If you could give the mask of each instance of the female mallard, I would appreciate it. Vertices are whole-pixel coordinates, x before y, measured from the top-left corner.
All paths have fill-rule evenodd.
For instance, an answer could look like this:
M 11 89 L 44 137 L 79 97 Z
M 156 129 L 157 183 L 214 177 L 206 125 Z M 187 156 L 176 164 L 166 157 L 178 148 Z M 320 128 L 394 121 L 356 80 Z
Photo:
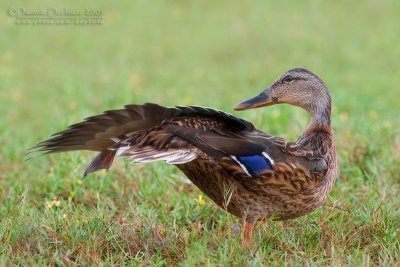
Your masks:
M 282 103 L 286 103 L 301 107 L 311 113 L 311 123 L 296 142 L 289 142 L 282 138 L 272 136 L 259 131 L 249 122 L 228 113 L 208 108 L 193 106 L 164 107 L 155 104 L 127 105 L 124 109 L 107 111 L 100 115 L 91 117 L 82 122 L 71 126 L 47 140 L 36 145 L 33 151 L 42 151 L 47 153 L 77 150 L 91 150 L 100 152 L 89 164 L 83 176 L 100 169 L 109 169 L 115 156 L 129 157 L 135 164 L 163 160 L 178 167 L 197 186 L 218 205 L 233 214 L 244 219 L 245 223 L 244 241 L 250 242 L 253 222 L 273 216 L 278 219 L 289 219 L 304 215 L 314 210 L 322 204 L 331 190 L 336 177 L 336 156 L 332 130 L 330 122 L 331 106 L 331 98 L 325 85 L 320 78 L 306 69 L 296 68 L 286 72 L 259 95 L 236 106 L 234 110 L 242 110 Z

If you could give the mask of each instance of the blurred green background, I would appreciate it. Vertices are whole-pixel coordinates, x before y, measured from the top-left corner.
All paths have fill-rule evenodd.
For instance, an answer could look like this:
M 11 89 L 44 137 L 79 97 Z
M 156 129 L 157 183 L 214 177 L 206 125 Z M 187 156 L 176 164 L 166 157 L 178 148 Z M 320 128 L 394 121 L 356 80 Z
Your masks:
M 399 244 L 400 199 L 400 139 L 399 134 L 400 86 L 400 1 L 329 1 L 311 0 L 306 1 L 128 1 L 101 3 L 94 1 L 63 1 L 56 4 L 52 1 L 1 1 L 0 6 L 0 110 L 0 262 L 7 264 L 141 264 L 148 261 L 151 265 L 198 264 L 246 264 L 253 265 L 289 262 L 296 265 L 299 259 L 306 257 L 310 263 L 333 264 L 397 263 L 400 259 Z M 274 222 L 258 229 L 259 248 L 251 253 L 241 253 L 240 236 L 226 237 L 237 220 L 221 211 L 209 201 L 204 206 L 197 203 L 198 190 L 188 185 L 169 181 L 181 173 L 163 163 L 135 167 L 122 160 L 117 161 L 108 174 L 95 174 L 82 183 L 80 176 L 93 153 L 72 153 L 38 158 L 24 163 L 25 150 L 57 131 L 88 116 L 131 103 L 155 102 L 164 105 L 197 105 L 208 106 L 231 112 L 233 105 L 258 93 L 285 71 L 295 67 L 305 67 L 317 74 L 329 86 L 333 99 L 332 123 L 335 131 L 339 160 L 339 177 L 327 206 L 304 218 L 289 222 Z M 16 25 L 16 17 L 7 14 L 11 7 L 34 8 L 100 9 L 104 11 L 101 25 Z M 309 115 L 295 107 L 280 105 L 236 114 L 254 122 L 256 126 L 269 133 L 295 140 L 307 124 Z M 124 220 L 140 232 L 132 232 L 125 241 L 123 234 L 110 245 L 105 232 L 114 238 L 121 229 L 118 220 Z M 154 228 L 161 227 L 168 242 L 154 243 Z M 55 197 L 61 201 L 61 207 L 46 209 L 46 203 Z M 99 232 L 91 228 L 82 220 L 102 222 Z M 64 215 L 72 219 L 67 223 L 60 220 Z M 195 222 L 200 222 L 198 228 L 191 228 Z M 289 249 L 281 244 L 293 244 Z

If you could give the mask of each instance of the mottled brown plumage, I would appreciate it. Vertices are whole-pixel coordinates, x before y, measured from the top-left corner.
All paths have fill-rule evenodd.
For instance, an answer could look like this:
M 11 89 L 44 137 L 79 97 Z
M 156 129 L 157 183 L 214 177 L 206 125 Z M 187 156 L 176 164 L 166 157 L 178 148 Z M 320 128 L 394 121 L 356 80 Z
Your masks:
M 124 109 L 108 111 L 100 115 L 88 118 L 83 122 L 73 125 L 34 147 L 33 151 L 46 153 L 76 150 L 89 150 L 102 152 L 89 164 L 85 174 L 104 168 L 109 169 L 115 155 L 127 157 L 138 163 L 162 160 L 175 165 L 198 187 L 218 205 L 229 212 L 244 219 L 248 224 L 272 216 L 277 219 L 290 219 L 306 214 L 314 210 L 322 204 L 331 190 L 336 176 L 336 156 L 332 129 L 330 125 L 331 99 L 326 86 L 316 75 L 305 69 L 294 69 L 285 73 L 259 95 L 236 106 L 236 111 L 281 103 L 287 103 L 306 109 L 311 115 L 311 123 L 298 140 L 293 142 L 266 134 L 258 130 L 249 122 L 227 113 L 213 109 L 193 106 L 181 107 L 163 107 L 155 104 L 135 105 L 126 105 Z

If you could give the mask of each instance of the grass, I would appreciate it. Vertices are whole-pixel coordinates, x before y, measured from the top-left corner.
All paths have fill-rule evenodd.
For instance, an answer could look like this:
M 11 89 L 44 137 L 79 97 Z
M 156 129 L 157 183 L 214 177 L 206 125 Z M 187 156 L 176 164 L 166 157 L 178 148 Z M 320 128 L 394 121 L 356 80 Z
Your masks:
M 14 24 L 15 18 L 4 14 L 0 16 L 0 132 L 0 265 L 103 265 L 201 266 L 328 265 L 396 266 L 400 264 L 400 149 L 399 90 L 400 26 L 398 1 L 314 1 L 274 1 L 232 2 L 140 1 L 109 4 L 95 2 L 67 1 L 56 6 L 53 1 L 33 1 L 21 7 L 100 8 L 105 11 L 104 24 L 100 26 L 19 26 Z M 108 173 L 99 172 L 82 181 L 81 176 L 93 153 L 79 152 L 52 155 L 24 162 L 25 150 L 55 132 L 88 116 L 129 103 L 155 102 L 165 105 L 197 104 L 232 111 L 233 104 L 256 94 L 285 70 L 299 66 L 308 68 L 318 74 L 330 88 L 334 102 L 332 118 L 339 158 L 339 173 L 337 182 L 326 204 L 311 214 L 295 220 L 260 224 L 255 232 L 254 248 L 241 249 L 241 233 L 235 233 L 241 221 L 224 212 L 205 197 L 206 203 L 201 205 L 198 199 L 201 192 L 195 187 L 180 180 L 181 172 L 163 163 L 134 166 L 123 160 L 116 161 Z M 250 120 L 266 132 L 294 140 L 307 125 L 308 115 L 295 107 L 280 105 L 236 114 Z M 17 4 L 5 1 L 0 4 L 3 11 Z

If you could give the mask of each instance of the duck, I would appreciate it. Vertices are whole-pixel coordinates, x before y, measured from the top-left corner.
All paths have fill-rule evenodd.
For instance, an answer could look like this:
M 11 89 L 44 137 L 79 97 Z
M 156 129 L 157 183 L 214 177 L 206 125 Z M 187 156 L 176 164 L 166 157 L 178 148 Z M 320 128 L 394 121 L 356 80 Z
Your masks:
M 201 106 L 179 106 L 167 107 L 152 103 L 125 105 L 123 109 L 109 110 L 72 125 L 33 147 L 29 152 L 44 154 L 80 150 L 86 150 L 98 152 L 84 172 L 84 177 L 97 170 L 110 168 L 115 157 L 127 157 L 134 163 L 145 163 L 161 161 L 174 165 L 199 189 L 221 208 L 243 220 L 243 229 L 242 242 L 251 244 L 254 225 L 269 218 L 280 220 L 294 219 L 312 212 L 324 203 L 335 182 L 337 165 L 333 131 L 331 125 L 331 97 L 326 85 L 317 75 L 304 68 L 294 68 L 283 73 L 269 86 L 259 94 L 234 106 L 234 110 L 241 111 L 284 103 L 302 108 L 310 114 L 310 123 L 298 139 L 294 142 L 264 133 L 248 121 L 224 111 Z

